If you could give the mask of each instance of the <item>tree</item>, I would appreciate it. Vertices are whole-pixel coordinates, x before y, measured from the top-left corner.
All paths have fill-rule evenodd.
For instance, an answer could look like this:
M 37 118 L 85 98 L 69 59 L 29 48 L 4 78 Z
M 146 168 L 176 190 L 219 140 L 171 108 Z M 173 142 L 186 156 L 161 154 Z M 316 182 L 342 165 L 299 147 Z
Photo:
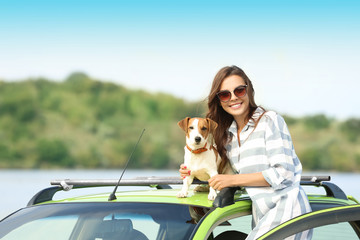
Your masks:
M 351 142 L 355 142 L 359 137 L 360 133 L 360 119 L 352 118 L 350 118 L 341 124 L 340 127 L 341 130 L 347 137 Z
M 310 130 L 316 130 L 325 129 L 329 127 L 331 123 L 331 120 L 323 114 L 319 114 L 317 115 L 309 116 L 304 118 L 304 122 L 306 127 Z

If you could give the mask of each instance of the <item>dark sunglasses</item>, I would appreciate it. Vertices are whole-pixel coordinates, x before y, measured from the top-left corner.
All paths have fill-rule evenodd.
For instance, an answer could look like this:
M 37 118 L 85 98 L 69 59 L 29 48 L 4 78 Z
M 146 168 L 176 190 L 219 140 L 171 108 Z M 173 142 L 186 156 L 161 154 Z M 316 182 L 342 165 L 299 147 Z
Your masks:
M 231 92 L 228 90 L 225 90 L 218 92 L 217 95 L 220 101 L 225 102 L 226 102 L 230 101 L 231 97 Z M 233 90 L 233 92 L 236 97 L 243 97 L 247 94 L 246 87 L 247 89 L 247 85 L 241 85 L 237 87 Z

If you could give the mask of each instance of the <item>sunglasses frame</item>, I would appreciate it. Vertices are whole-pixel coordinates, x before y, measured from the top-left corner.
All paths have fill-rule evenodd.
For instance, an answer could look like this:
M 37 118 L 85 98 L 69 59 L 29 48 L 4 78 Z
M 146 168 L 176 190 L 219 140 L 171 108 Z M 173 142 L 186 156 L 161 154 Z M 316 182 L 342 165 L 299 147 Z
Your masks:
M 237 98 L 238 96 L 238 98 L 246 96 L 247 92 L 247 89 L 248 85 L 240 85 L 238 86 L 231 91 L 227 90 L 224 90 L 220 91 L 216 94 L 218 98 L 221 102 L 229 102 L 231 99 L 233 93 Z M 229 99 L 225 101 L 221 100 L 220 96 L 218 95 L 222 93 L 223 93 L 226 92 L 230 94 L 230 98 Z M 235 94 L 235 90 L 239 88 L 244 88 L 245 90 L 245 94 L 241 96 L 239 96 Z

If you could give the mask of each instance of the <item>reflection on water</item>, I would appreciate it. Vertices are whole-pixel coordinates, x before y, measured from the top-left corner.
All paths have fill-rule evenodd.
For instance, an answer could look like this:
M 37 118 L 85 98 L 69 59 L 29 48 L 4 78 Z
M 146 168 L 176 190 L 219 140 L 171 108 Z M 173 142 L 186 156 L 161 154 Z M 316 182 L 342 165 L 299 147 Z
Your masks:
M 50 186 L 50 181 L 57 179 L 117 179 L 121 174 L 121 170 L 0 170 L 0 189 L 2 195 L 0 199 L 0 219 L 12 212 L 22 207 L 25 207 L 32 196 L 42 189 Z M 358 184 L 360 181 L 360 174 L 352 173 L 318 173 L 305 173 L 302 175 L 329 175 L 333 178 L 331 181 L 335 183 L 344 190 L 347 195 L 351 195 L 360 200 L 360 188 Z M 170 176 L 175 177 L 179 175 L 177 170 L 127 170 L 123 177 L 125 179 L 138 177 L 161 176 Z M 77 191 L 69 192 L 55 194 L 55 199 L 65 197 L 70 197 L 80 193 Z M 101 192 L 111 192 L 113 188 L 111 187 L 101 188 Z M 85 193 L 92 193 L 91 189 L 87 189 Z M 95 192 L 99 192 L 98 188 Z

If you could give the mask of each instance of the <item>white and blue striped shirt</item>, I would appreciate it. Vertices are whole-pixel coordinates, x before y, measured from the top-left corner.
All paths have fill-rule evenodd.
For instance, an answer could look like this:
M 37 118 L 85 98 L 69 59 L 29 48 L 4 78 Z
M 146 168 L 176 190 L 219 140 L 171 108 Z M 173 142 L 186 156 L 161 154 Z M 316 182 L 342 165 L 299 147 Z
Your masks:
M 249 235 L 247 239 L 255 239 L 279 224 L 288 220 L 294 217 L 312 211 L 306 195 L 300 184 L 302 170 L 302 166 L 295 152 L 291 137 L 286 124 L 283 118 L 275 112 L 271 111 L 264 112 L 261 108 L 257 108 L 252 117 L 256 120 L 263 114 L 256 127 L 254 121 L 250 120 L 240 133 L 240 147 L 238 142 L 236 121 L 234 121 L 228 130 L 229 132 L 230 140 L 226 147 L 229 159 L 234 170 L 240 174 L 262 172 L 265 179 L 271 187 L 245 187 L 253 203 L 253 230 Z M 287 239 L 311 239 L 312 231 L 307 231 Z

